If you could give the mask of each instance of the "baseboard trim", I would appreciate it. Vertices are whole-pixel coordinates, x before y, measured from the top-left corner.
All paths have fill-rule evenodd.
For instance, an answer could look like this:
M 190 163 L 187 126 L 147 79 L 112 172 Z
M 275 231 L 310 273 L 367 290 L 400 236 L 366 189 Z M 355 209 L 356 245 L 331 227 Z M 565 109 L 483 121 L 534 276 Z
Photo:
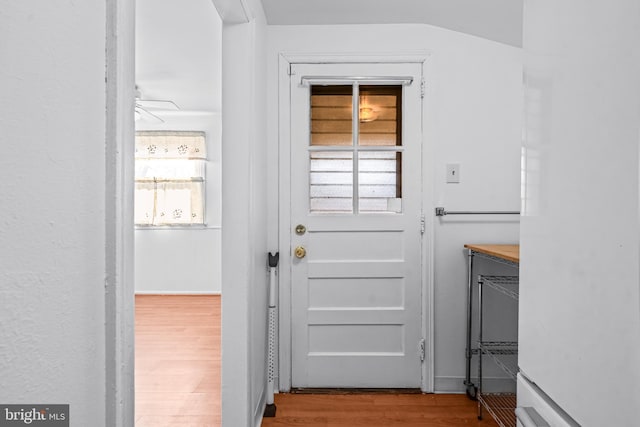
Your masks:
M 434 389 L 434 393 L 443 394 L 441 393 L 462 394 L 466 394 L 466 388 L 463 377 L 435 377 Z M 483 377 L 483 389 L 486 391 L 511 391 L 515 392 L 515 381 L 509 378 L 499 377 Z M 471 378 L 471 381 L 477 386 L 478 382 L 477 378 Z
M 418 388 L 292 388 L 289 392 L 292 394 L 315 394 L 328 395 L 375 394 L 422 394 L 422 391 Z
M 264 414 L 266 406 L 266 391 L 264 386 L 261 392 L 259 399 L 253 415 L 253 425 L 257 427 L 261 427 Z
M 221 295 L 221 291 L 135 291 L 135 295 L 186 295 L 184 296 L 193 295 Z

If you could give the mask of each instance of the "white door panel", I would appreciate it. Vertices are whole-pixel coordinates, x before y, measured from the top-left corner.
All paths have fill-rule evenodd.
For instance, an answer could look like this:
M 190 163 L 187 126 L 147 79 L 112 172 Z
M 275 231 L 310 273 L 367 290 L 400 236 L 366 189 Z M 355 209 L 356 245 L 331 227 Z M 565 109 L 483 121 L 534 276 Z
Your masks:
M 420 92 L 421 66 L 417 64 L 315 64 L 293 66 L 291 80 L 291 137 L 292 383 L 293 387 L 371 387 L 418 388 L 421 383 L 421 363 L 419 349 L 421 326 L 421 102 Z M 301 82 L 303 76 L 314 76 L 315 80 L 325 78 L 322 90 Z M 294 249 L 299 246 L 306 248 L 306 256 L 297 259 Z M 412 76 L 414 82 L 408 85 L 394 78 Z M 299 223 L 306 227 L 304 234 L 296 234 L 295 229 Z M 377 77 L 376 87 L 365 77 Z M 343 76 L 340 81 L 332 80 L 336 76 Z

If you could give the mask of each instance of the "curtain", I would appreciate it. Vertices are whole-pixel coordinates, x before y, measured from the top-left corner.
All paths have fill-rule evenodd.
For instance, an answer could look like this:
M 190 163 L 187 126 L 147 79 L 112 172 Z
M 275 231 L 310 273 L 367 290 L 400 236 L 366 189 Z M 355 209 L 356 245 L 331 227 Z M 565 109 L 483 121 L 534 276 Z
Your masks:
M 136 133 L 135 157 L 143 159 L 206 159 L 205 132 L 173 131 L 140 131 Z
M 135 224 L 145 226 L 192 225 L 204 225 L 205 191 L 205 161 L 206 157 L 205 136 L 204 132 L 186 132 L 146 131 L 136 133 L 136 177 L 135 200 Z

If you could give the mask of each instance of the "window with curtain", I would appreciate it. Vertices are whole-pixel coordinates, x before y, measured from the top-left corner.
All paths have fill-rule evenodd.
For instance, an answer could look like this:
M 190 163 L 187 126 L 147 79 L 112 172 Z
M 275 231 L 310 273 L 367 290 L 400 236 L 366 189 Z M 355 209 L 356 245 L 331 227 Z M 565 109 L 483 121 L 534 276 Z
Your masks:
M 205 171 L 206 149 L 204 132 L 169 131 L 140 131 L 136 133 L 135 148 L 135 225 L 140 226 L 181 226 L 204 225 L 205 199 Z

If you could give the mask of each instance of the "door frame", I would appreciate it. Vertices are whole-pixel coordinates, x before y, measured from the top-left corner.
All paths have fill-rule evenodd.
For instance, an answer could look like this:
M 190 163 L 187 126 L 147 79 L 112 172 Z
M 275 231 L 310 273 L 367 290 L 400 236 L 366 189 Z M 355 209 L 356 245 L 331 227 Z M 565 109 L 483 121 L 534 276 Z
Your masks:
M 134 163 L 133 149 L 134 133 L 134 117 L 132 97 L 134 89 L 134 75 L 135 3 L 124 0 L 106 0 L 105 43 L 105 172 L 105 262 L 104 311 L 105 325 L 104 332 L 105 344 L 104 348 L 105 366 L 104 425 L 119 427 L 133 426 L 135 421 L 134 406 L 135 395 L 134 384 L 134 262 L 133 187 Z
M 425 232 L 422 239 L 422 258 L 421 273 L 422 307 L 421 312 L 422 336 L 425 340 L 425 358 L 422 368 L 421 391 L 426 392 L 434 392 L 434 288 L 433 249 L 434 239 L 434 217 L 431 213 L 434 208 L 434 163 L 432 137 L 434 118 L 429 86 L 425 82 L 430 81 L 430 52 L 413 52 L 404 54 L 379 54 L 373 55 L 280 53 L 278 65 L 278 139 L 279 143 L 278 192 L 278 245 L 282 254 L 279 261 L 278 330 L 278 383 L 280 391 L 287 392 L 292 388 L 292 301 L 291 294 L 292 286 L 291 239 L 292 235 L 291 218 L 291 160 L 291 134 L 290 123 L 291 113 L 290 70 L 292 64 L 359 63 L 422 63 L 423 85 L 424 95 L 422 101 L 422 193 L 421 197 L 423 217 L 425 222 Z

